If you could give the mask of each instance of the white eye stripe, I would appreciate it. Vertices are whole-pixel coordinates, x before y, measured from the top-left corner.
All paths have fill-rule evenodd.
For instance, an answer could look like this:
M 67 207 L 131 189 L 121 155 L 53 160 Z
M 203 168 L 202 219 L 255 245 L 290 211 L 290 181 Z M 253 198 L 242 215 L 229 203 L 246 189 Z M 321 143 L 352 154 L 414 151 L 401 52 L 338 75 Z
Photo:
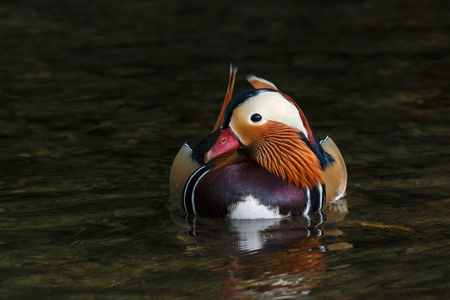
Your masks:
M 248 120 L 249 124 L 261 124 L 262 122 L 256 123 L 251 120 L 251 116 L 256 113 L 261 114 L 263 122 L 269 121 L 274 121 L 282 123 L 295 128 L 304 133 L 307 138 L 309 137 L 298 110 L 296 106 L 285 98 L 280 93 L 272 91 L 264 91 L 252 97 L 248 100 L 237 107 L 235 113 L 238 112 Z M 232 125 L 233 120 L 229 123 Z

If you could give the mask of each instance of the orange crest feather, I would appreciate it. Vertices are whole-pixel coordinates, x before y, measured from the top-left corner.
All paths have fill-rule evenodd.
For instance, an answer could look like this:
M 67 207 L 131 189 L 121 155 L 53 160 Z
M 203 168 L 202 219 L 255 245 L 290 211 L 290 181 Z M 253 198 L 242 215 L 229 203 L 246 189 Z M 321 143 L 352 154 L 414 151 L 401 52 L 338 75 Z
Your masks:
M 257 77 L 254 75 L 250 75 L 248 76 L 247 77 L 247 81 L 256 89 L 273 89 L 278 90 L 278 88 L 271 82 L 262 78 Z

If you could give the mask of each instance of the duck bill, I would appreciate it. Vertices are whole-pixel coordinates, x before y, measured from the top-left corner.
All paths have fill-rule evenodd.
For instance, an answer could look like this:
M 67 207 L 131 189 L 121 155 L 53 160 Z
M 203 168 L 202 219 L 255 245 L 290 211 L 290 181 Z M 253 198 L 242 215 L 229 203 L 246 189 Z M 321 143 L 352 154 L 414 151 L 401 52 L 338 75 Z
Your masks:
M 224 153 L 235 149 L 239 147 L 240 143 L 238 139 L 229 128 L 224 130 L 222 130 L 217 140 L 210 150 L 205 154 L 204 158 L 204 162 L 206 163 L 210 161 L 212 159 Z

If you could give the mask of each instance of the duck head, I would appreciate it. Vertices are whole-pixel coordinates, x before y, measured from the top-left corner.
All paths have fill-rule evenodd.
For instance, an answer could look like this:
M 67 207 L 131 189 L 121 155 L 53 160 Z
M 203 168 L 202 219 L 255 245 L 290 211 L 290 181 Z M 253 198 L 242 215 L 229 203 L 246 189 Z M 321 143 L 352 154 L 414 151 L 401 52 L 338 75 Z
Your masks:
M 292 98 L 281 92 L 271 82 L 252 76 L 248 80 L 257 88 L 241 92 L 227 103 L 225 101 L 220 115 L 223 121 L 218 129 L 220 134 L 217 140 L 204 157 L 205 163 L 213 161 L 215 169 L 242 161 L 253 160 L 273 174 L 298 186 L 311 188 L 323 182 L 322 174 L 323 166 L 319 157 L 320 146 L 315 140 L 308 123 L 302 111 Z

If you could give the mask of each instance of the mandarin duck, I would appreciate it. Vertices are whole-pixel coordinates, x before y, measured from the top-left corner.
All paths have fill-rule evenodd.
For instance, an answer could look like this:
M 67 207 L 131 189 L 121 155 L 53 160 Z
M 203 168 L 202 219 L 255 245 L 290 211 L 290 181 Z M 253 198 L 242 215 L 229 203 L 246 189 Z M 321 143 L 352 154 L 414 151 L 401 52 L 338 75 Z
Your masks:
M 187 142 L 182 146 L 175 158 L 170 173 L 170 191 L 173 199 L 184 211 L 195 215 L 209 217 L 228 217 L 232 219 L 259 219 L 282 218 L 300 215 L 307 216 L 311 213 L 325 209 L 333 202 L 344 196 L 347 182 L 347 173 L 345 163 L 341 154 L 335 143 L 328 136 L 318 141 L 313 135 L 305 115 L 293 99 L 282 92 L 271 82 L 253 75 L 246 77 L 254 89 L 244 90 L 232 98 L 237 69 L 231 66 L 227 92 L 219 116 L 211 134 L 202 141 L 194 148 Z

